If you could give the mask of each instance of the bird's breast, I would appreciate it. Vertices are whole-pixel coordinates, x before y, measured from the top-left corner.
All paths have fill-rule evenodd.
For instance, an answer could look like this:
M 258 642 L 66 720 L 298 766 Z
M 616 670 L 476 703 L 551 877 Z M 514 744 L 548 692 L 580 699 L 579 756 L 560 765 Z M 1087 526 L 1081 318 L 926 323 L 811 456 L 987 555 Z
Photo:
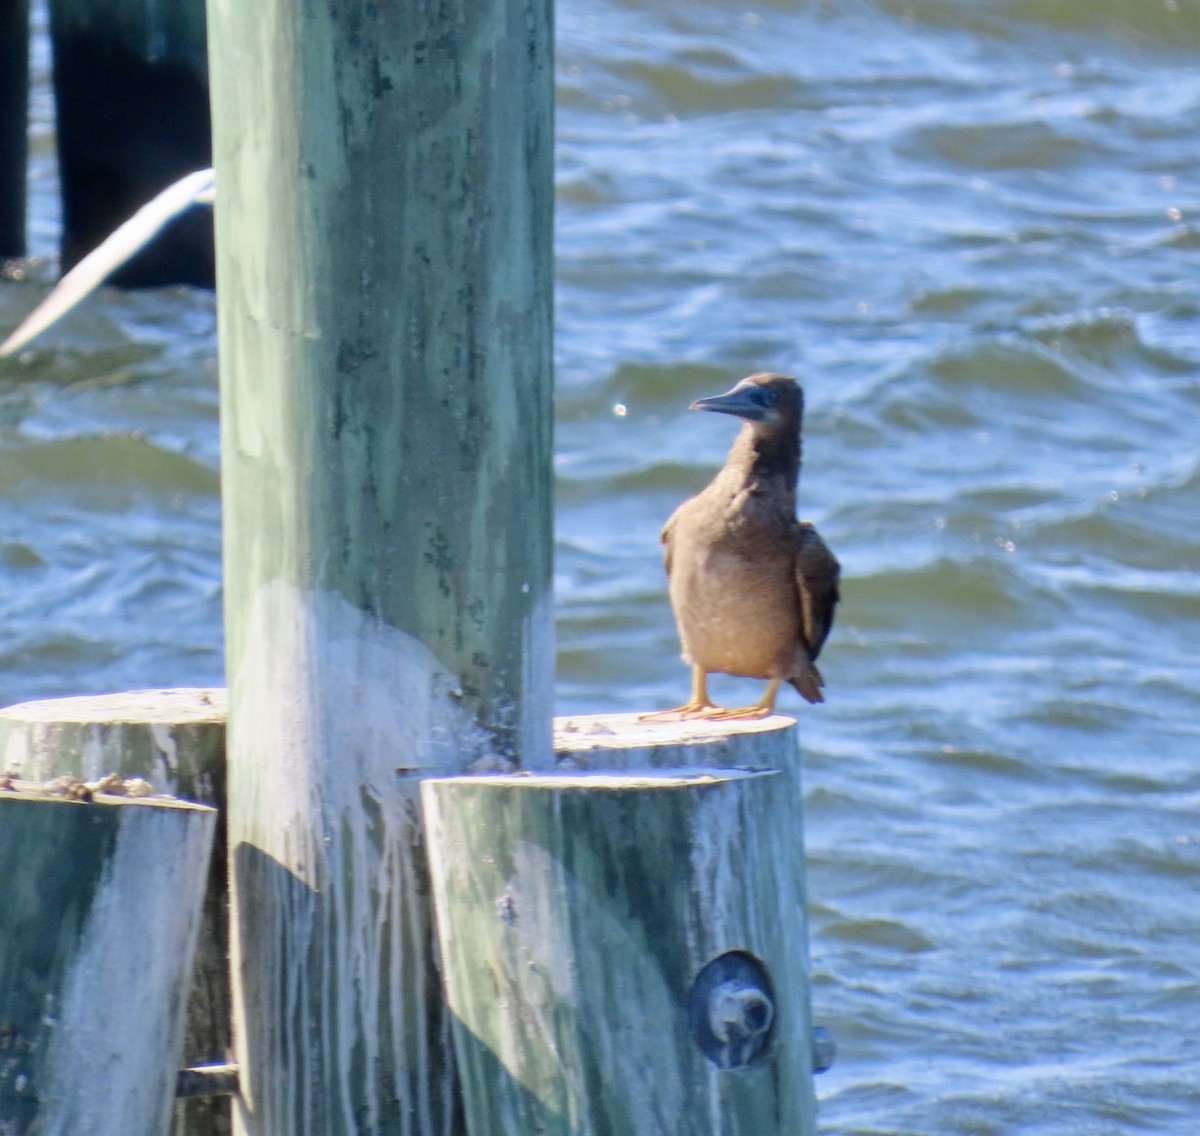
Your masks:
M 790 544 L 775 526 L 766 532 L 739 532 L 736 539 L 714 539 L 701 526 L 683 527 L 674 550 L 670 594 L 686 658 L 706 670 L 766 679 L 787 668 L 795 650 L 799 625 L 798 602 Z

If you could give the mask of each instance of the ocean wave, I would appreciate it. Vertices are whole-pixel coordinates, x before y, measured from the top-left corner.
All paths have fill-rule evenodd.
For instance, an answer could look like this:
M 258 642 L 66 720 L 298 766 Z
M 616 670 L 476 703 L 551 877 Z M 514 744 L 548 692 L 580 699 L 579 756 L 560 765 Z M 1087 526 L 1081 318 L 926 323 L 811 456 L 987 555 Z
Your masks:
M 104 497 L 128 501 L 129 494 L 152 495 L 195 494 L 214 498 L 219 495 L 220 481 L 218 471 L 184 453 L 168 449 L 137 433 L 113 433 L 101 435 L 78 435 L 46 441 L 9 442 L 3 446 L 4 459 L 0 466 L 0 498 L 26 501 L 49 496 L 77 495 L 98 503 Z
M 933 158 L 966 168 L 991 171 L 1010 170 L 1063 170 L 1087 161 L 1103 160 L 1105 149 L 1075 135 L 1064 133 L 1042 119 L 1032 118 L 1012 121 L 949 123 L 941 123 L 920 128 L 913 133 L 906 145 L 918 156 Z
M 880 9 L 897 18 L 1011 42 L 1040 43 L 1045 31 L 1101 37 L 1114 46 L 1129 50 L 1152 47 L 1181 52 L 1200 44 L 1200 14 L 1193 5 L 1177 0 L 1131 5 L 1121 0 L 876 0 Z

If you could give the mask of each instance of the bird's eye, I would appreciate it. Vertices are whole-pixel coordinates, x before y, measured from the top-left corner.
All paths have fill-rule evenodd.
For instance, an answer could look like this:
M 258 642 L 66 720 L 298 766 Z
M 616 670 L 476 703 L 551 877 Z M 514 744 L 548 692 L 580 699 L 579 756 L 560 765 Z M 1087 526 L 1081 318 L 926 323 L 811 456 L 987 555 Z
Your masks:
M 767 387 L 760 388 L 763 401 L 769 405 L 773 405 L 777 402 L 778 394 L 773 388 Z

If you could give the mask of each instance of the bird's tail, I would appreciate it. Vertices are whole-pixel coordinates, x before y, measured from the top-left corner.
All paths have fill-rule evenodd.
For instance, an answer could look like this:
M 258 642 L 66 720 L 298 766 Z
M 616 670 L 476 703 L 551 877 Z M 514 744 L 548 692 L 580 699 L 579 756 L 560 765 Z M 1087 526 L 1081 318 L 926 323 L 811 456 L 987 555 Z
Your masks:
M 797 660 L 797 664 L 792 674 L 788 675 L 787 680 L 805 700 L 811 703 L 820 703 L 825 700 L 821 688 L 825 685 L 823 677 L 817 667 L 809 660 Z

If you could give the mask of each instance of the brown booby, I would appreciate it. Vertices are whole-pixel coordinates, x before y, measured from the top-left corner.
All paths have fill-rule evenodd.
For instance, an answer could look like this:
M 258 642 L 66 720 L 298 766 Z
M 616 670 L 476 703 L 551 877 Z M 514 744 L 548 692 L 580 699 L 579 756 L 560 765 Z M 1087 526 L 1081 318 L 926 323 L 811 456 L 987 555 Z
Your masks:
M 681 707 L 643 716 L 650 720 L 762 718 L 773 713 L 780 681 L 787 681 L 810 703 L 822 702 L 823 677 L 814 663 L 830 631 L 838 598 L 839 563 L 812 525 L 796 518 L 796 488 L 801 461 L 802 389 L 792 377 L 760 372 L 741 380 L 728 393 L 695 401 L 690 408 L 735 415 L 745 421 L 723 467 L 707 487 L 676 509 L 662 530 L 669 593 L 681 641 L 683 659 L 692 666 L 692 694 Z M 707 675 L 714 672 L 766 680 L 769 684 L 759 703 L 735 709 L 718 707 L 708 698 Z

